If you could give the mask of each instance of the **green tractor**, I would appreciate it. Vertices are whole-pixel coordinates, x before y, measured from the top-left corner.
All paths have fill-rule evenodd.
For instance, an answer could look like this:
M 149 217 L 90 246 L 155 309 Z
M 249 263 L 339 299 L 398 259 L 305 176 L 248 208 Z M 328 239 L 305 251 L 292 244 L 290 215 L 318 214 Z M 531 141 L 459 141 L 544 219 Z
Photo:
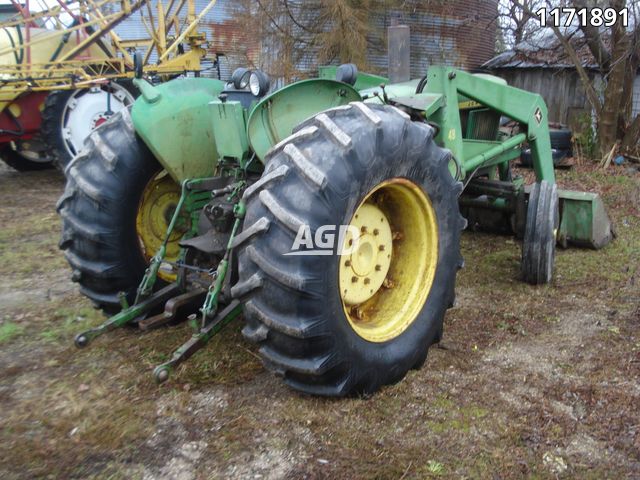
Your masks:
M 238 69 L 229 83 L 203 78 L 176 79 L 158 87 L 136 78 L 141 95 L 130 111 L 124 110 L 93 132 L 67 171 L 69 181 L 57 208 L 64 222 L 61 244 L 82 292 L 112 316 L 101 325 L 77 335 L 76 346 L 83 347 L 102 333 L 130 323 L 147 330 L 188 320 L 194 334 L 153 372 L 159 383 L 233 319 L 242 314 L 245 338 L 258 344 L 264 364 L 300 392 L 331 396 L 368 393 L 399 380 L 425 362 L 429 346 L 442 339 L 444 313 L 454 303 L 456 273 L 463 265 L 459 239 L 469 217 L 479 226 L 505 226 L 523 238 L 522 277 L 532 285 L 551 281 L 556 242 L 602 247 L 612 236 L 600 198 L 589 193 L 559 191 L 555 183 L 546 107 L 540 96 L 510 87 L 498 78 L 433 65 L 423 79 L 389 85 L 383 77 L 358 73 L 353 65 L 322 68 L 320 78 L 297 82 L 267 95 L 270 81 L 264 72 Z M 529 189 L 508 167 L 526 141 L 531 149 L 537 182 Z M 500 123 L 504 116 L 518 123 L 519 131 L 501 134 Z

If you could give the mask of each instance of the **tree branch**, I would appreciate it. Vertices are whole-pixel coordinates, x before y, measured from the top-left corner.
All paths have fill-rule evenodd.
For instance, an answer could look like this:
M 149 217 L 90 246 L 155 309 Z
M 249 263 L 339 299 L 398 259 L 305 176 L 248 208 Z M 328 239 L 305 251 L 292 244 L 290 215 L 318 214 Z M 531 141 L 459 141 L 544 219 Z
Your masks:
M 571 44 L 563 34 L 558 27 L 553 25 L 553 21 L 549 20 L 546 24 L 550 25 L 554 33 L 564 48 L 574 65 L 585 90 L 586 96 L 596 115 L 597 120 L 601 114 L 602 104 L 588 74 L 576 52 Z M 524 12 L 528 15 L 534 15 L 526 5 L 520 4 Z
M 591 25 L 589 21 L 584 24 L 579 26 L 584 35 L 587 44 L 591 53 L 598 63 L 602 70 L 607 70 L 610 68 L 611 54 L 607 49 L 602 41 L 602 36 L 598 28 Z M 588 7 L 586 0 L 573 0 L 573 1 L 577 8 L 583 8 L 587 9 Z
M 635 117 L 633 121 L 626 131 L 621 144 L 621 150 L 623 153 L 631 153 L 634 148 L 638 150 L 638 144 L 640 140 L 640 114 Z
M 283 30 L 273 17 L 263 5 L 260 0 L 257 0 L 258 5 L 265 14 L 271 23 L 276 29 L 281 34 L 286 37 L 292 38 L 294 40 L 302 43 L 307 45 L 311 45 L 312 43 L 300 37 L 295 36 Z
M 290 8 L 288 0 L 284 0 L 283 3 L 285 7 L 286 12 L 288 16 L 294 24 L 304 31 L 316 35 L 323 32 L 320 30 L 313 30 L 306 26 L 300 23 L 294 16 Z

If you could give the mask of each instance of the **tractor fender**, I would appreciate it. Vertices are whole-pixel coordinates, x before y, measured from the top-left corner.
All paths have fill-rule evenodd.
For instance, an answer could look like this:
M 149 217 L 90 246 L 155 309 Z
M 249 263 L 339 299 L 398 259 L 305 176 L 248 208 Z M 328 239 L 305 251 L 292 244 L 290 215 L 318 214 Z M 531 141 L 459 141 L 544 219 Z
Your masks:
M 339 81 L 327 79 L 312 79 L 300 81 L 287 86 L 262 99 L 251 111 L 247 125 L 247 132 L 249 143 L 259 159 L 263 162 L 267 152 L 274 146 L 291 135 L 295 127 L 312 116 L 329 109 L 346 105 L 352 102 L 361 100 L 360 94 L 350 85 Z
M 206 177 L 214 174 L 218 159 L 209 105 L 224 90 L 225 84 L 221 80 L 204 78 L 180 78 L 155 86 L 140 79 L 134 80 L 134 84 L 140 89 L 142 94 L 132 106 L 131 117 L 136 133 L 140 136 L 163 167 L 178 184 L 188 178 Z

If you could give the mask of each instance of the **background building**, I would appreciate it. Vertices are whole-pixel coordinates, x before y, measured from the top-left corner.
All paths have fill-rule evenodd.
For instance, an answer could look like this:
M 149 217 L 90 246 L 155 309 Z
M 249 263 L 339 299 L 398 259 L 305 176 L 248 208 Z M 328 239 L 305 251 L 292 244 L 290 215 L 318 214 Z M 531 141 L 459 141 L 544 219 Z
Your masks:
M 573 63 L 567 56 L 564 49 L 553 37 L 549 36 L 549 42 L 536 42 L 535 47 L 526 41 L 518 45 L 514 49 L 498 55 L 483 65 L 485 69 L 507 80 L 510 85 L 542 95 L 548 107 L 550 120 L 566 124 L 576 129 L 589 122 L 591 115 L 591 108 L 587 99 L 584 88 Z M 583 38 L 577 35 L 570 40 L 588 74 L 596 87 L 596 91 L 602 91 L 602 82 L 598 66 Z M 631 119 L 640 113 L 640 76 L 637 71 L 633 88 L 632 111 Z M 607 38 L 602 39 L 608 44 Z
M 319 2 L 314 9 L 314 2 L 295 0 L 248 0 L 244 1 L 218 0 L 201 25 L 200 30 L 208 35 L 210 58 L 220 60 L 207 74 L 216 75 L 219 69 L 221 78 L 228 79 L 233 69 L 239 66 L 260 67 L 276 78 L 281 77 L 287 81 L 315 74 L 320 63 L 342 63 L 339 58 L 323 58 L 322 42 L 342 40 L 330 39 L 332 22 L 327 22 Z M 423 76 L 429 64 L 447 64 L 470 70 L 476 69 L 492 57 L 495 51 L 497 0 L 478 0 L 424 1 L 408 0 L 401 2 L 383 2 L 383 7 L 367 10 L 366 57 L 366 69 L 374 73 L 387 73 L 386 27 L 395 23 L 409 25 L 411 29 L 411 77 Z M 147 33 L 139 13 L 120 23 L 116 30 L 121 37 L 128 39 L 144 37 Z M 207 0 L 196 0 L 197 11 L 201 11 L 207 4 Z M 321 32 L 313 31 L 320 24 Z

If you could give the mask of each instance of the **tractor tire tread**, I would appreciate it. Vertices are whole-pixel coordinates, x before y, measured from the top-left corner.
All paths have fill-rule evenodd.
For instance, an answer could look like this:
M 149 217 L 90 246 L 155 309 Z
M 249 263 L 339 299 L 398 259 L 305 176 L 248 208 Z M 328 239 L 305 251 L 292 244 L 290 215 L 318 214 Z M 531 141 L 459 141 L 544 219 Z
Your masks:
M 69 162 L 69 155 L 63 142 L 59 131 L 60 127 L 60 118 L 65 105 L 73 90 L 57 90 L 50 93 L 45 100 L 42 115 L 41 131 L 44 139 L 50 147 L 54 165 L 64 172 Z
M 311 338 L 320 335 L 321 318 L 307 319 L 301 320 L 297 317 L 281 315 L 277 315 L 267 307 L 258 302 L 260 301 L 254 298 L 246 302 L 244 307 L 251 317 L 257 320 L 268 328 L 281 332 L 288 336 L 303 339 Z
M 80 285 L 80 291 L 108 314 L 120 308 L 119 292 L 124 292 L 130 302 L 134 299 L 137 287 L 146 267 L 135 229 L 135 219 L 141 194 L 148 181 L 160 170 L 160 166 L 146 146 L 134 133 L 128 110 L 124 109 L 95 130 L 85 144 L 86 148 L 70 162 L 67 168 L 67 182 L 65 190 L 57 204 L 57 210 L 62 220 L 62 233 L 59 245 L 74 270 L 73 277 Z
M 533 285 L 539 285 L 549 283 L 552 279 L 555 254 L 555 247 L 556 241 L 554 233 L 558 226 L 558 200 L 557 185 L 543 180 L 534 184 L 529 195 L 525 233 L 522 246 L 521 273 L 524 281 Z
M 455 181 L 447 169 L 451 153 L 436 146 L 433 140 L 433 128 L 410 121 L 404 112 L 388 107 L 364 104 L 352 104 L 323 112 L 298 125 L 291 136 L 274 146 L 266 155 L 265 181 L 257 181 L 243 197 L 247 200 L 246 231 L 252 231 L 238 242 L 236 251 L 239 261 L 239 281 L 232 288 L 232 296 L 245 302 L 245 337 L 259 345 L 259 352 L 266 367 L 284 378 L 286 384 L 304 393 L 326 396 L 341 396 L 374 392 L 383 385 L 398 382 L 410 368 L 418 368 L 424 363 L 428 346 L 438 338 L 444 313 L 455 293 L 455 275 L 462 262 L 459 247 L 460 232 L 465 223 L 459 213 L 457 202 L 460 182 Z M 385 368 L 368 367 L 360 358 L 354 367 L 347 352 L 337 344 L 346 342 L 328 324 L 326 297 L 323 293 L 322 263 L 327 257 L 285 256 L 300 227 L 310 223 L 311 232 L 321 224 L 331 224 L 331 212 L 336 198 L 344 198 L 351 187 L 353 177 L 377 173 L 370 157 L 382 146 L 403 157 L 406 166 L 417 160 L 434 164 L 420 168 L 430 171 L 428 181 L 438 185 L 433 190 L 448 234 L 443 243 L 447 253 L 442 255 L 442 280 L 437 288 L 442 298 L 434 308 L 439 317 L 416 351 L 403 352 L 403 365 L 389 365 Z M 270 222 L 268 228 L 254 228 L 264 218 Z M 280 172 L 276 179 L 273 172 Z
M 293 358 L 287 355 L 282 354 L 273 349 L 268 346 L 263 346 L 258 350 L 263 359 L 277 368 L 289 372 L 293 372 L 313 376 L 318 376 L 324 374 L 332 368 L 336 366 L 335 358 L 332 354 L 328 354 L 321 356 L 302 358 Z

